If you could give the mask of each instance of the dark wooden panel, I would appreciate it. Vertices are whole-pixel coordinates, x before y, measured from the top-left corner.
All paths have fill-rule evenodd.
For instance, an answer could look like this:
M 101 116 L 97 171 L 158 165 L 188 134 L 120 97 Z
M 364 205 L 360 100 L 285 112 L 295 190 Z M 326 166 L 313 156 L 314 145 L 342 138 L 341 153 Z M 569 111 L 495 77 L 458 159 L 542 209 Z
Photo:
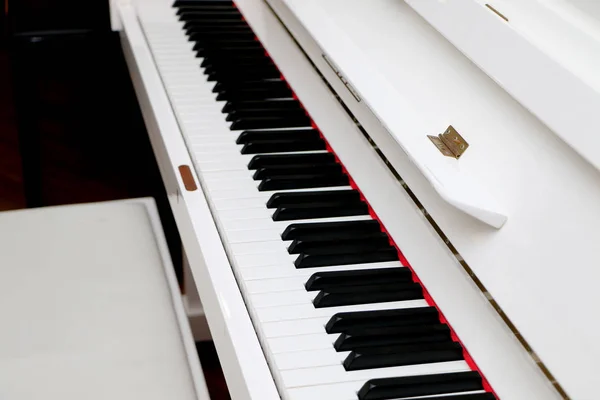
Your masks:
M 0 91 L 0 211 L 20 209 L 25 207 L 25 199 L 23 191 L 23 184 L 16 123 L 16 117 L 11 95 L 11 82 L 9 72 L 9 62 L 7 51 L 0 50 L 0 88 L 5 89 Z
M 13 82 L 26 196 L 28 207 L 78 203 L 150 196 L 156 199 L 175 265 L 181 265 L 180 240 L 143 121 L 116 33 L 54 35 L 34 38 L 17 37 L 11 42 Z
M 109 31 L 109 17 L 108 0 L 3 0 L 9 2 L 10 19 L 12 31 L 18 34 L 36 32 L 40 34 L 46 31 L 84 30 Z

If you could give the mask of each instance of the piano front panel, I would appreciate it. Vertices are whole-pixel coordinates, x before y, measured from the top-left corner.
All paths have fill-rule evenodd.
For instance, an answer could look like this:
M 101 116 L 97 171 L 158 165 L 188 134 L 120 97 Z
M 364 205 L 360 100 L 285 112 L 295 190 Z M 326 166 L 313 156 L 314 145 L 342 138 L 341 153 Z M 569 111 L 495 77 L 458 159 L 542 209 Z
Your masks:
M 263 206 L 272 193 L 259 191 L 247 166 L 253 155 L 240 154 L 241 146 L 234 144 L 241 131 L 232 131 L 221 110 L 224 103 L 215 101 L 214 82 L 208 82 L 198 64 L 203 61 L 194 57 L 193 44 L 187 41 L 169 1 L 151 0 L 137 6 L 141 24 L 167 92 L 202 187 L 212 211 L 257 332 L 261 339 L 280 390 L 286 398 L 328 398 L 344 392 L 348 398 L 355 398 L 361 384 L 372 378 L 405 375 L 468 371 L 471 367 L 462 361 L 349 372 L 341 366 L 342 355 L 331 350 L 333 345 L 331 337 L 319 331 L 335 310 L 314 308 L 310 302 L 314 295 L 302 288 L 301 283 L 310 276 L 310 272 L 291 265 L 297 257 L 288 254 L 279 237 L 290 221 L 272 221 L 270 210 Z M 485 365 L 484 372 L 501 398 L 549 399 L 554 396 L 488 303 L 427 223 L 394 176 L 387 168 L 270 11 L 262 2 L 247 0 L 236 4 L 323 134 L 395 241 L 409 258 L 413 267 L 478 364 Z M 350 308 L 357 310 L 421 307 L 428 303 L 415 299 Z M 199 270 L 213 267 L 195 264 L 194 277 L 209 279 L 199 284 L 203 302 L 208 292 L 222 289 L 210 276 Z M 398 269 L 400 264 L 391 260 L 372 265 L 323 267 L 323 271 L 353 270 L 377 267 Z M 246 364 L 244 368 L 251 368 L 251 361 L 236 349 L 233 354 L 218 346 L 220 354 Z M 221 304 L 205 304 L 212 332 L 217 311 L 226 313 Z M 201 231 L 185 229 L 184 243 L 203 240 Z M 339 217 L 337 220 L 358 221 L 369 219 L 368 215 Z M 176 216 L 179 225 L 190 226 L 185 215 Z M 195 207 L 189 196 L 184 207 Z M 274 279 L 278 280 L 275 286 L 267 284 Z M 335 190 L 350 190 L 340 185 Z

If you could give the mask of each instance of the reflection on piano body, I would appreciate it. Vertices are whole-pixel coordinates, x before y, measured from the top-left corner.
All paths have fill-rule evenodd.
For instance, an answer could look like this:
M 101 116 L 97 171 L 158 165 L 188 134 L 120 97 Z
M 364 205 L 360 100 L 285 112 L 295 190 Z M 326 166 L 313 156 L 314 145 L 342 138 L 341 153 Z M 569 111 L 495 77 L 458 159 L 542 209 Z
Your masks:
M 431 400 L 598 399 L 595 383 L 600 355 L 594 311 L 599 302 L 596 245 L 600 236 L 600 187 L 598 146 L 600 119 L 600 10 L 584 1 L 363 0 L 115 0 L 110 4 L 113 29 L 120 31 L 132 77 L 189 262 L 189 288 L 199 295 L 233 399 L 427 399 Z

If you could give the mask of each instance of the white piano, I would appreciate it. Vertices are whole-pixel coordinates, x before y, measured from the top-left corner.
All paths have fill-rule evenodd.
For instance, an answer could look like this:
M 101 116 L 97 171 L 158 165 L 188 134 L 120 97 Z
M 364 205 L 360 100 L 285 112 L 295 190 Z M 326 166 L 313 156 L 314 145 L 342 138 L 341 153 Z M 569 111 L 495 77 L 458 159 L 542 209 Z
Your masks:
M 411 399 L 446 400 L 599 400 L 600 344 L 599 336 L 600 274 L 600 2 L 590 0 L 179 0 L 112 0 L 112 27 L 120 32 L 128 64 L 189 262 L 189 290 L 199 297 L 234 400 L 358 400 Z

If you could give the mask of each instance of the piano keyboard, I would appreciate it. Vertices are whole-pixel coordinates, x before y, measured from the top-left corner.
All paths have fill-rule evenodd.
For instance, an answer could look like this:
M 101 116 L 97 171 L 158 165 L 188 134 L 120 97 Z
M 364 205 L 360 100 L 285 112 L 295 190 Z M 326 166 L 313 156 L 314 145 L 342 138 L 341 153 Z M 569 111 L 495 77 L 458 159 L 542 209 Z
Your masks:
M 343 399 L 370 399 L 489 400 L 497 398 L 408 266 L 404 266 L 397 249 L 342 165 L 232 1 L 177 0 L 172 10 L 176 31 L 163 26 L 144 27 L 172 103 L 178 115 L 204 189 L 209 198 L 240 287 L 282 397 L 291 400 Z

